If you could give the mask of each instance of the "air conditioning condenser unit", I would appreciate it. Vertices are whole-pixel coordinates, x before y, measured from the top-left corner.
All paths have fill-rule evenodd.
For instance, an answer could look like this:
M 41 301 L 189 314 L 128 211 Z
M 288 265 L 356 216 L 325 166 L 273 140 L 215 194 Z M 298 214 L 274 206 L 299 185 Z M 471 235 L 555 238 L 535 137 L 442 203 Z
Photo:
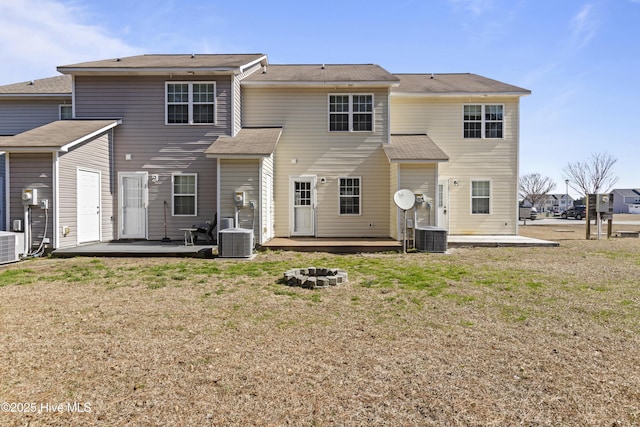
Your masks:
M 252 256 L 254 243 L 253 230 L 237 228 L 228 228 L 219 231 L 219 239 L 218 248 L 220 257 L 239 258 L 248 258 Z
M 415 246 L 418 251 L 429 252 L 438 252 L 443 253 L 447 251 L 447 231 L 448 230 L 436 227 L 417 227 L 415 230 Z
M 25 252 L 24 243 L 24 233 L 17 233 L 0 231 L 0 264 L 20 261 L 20 255 Z

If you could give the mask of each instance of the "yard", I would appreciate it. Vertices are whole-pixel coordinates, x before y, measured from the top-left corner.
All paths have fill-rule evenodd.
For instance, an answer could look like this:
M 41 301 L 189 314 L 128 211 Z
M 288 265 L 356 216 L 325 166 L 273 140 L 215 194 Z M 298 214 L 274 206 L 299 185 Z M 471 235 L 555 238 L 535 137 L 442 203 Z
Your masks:
M 41 259 L 0 267 L 0 425 L 165 425 L 169 426 L 282 425 L 428 425 L 625 426 L 640 425 L 640 238 L 584 241 L 584 227 L 570 222 L 561 226 L 521 226 L 521 234 L 560 241 L 558 248 L 497 248 L 453 249 L 450 254 L 394 254 L 342 255 L 266 252 L 249 262 L 224 260 L 107 258 Z M 278 282 L 286 269 L 309 266 L 342 268 L 349 273 L 349 283 L 316 291 L 290 287 Z

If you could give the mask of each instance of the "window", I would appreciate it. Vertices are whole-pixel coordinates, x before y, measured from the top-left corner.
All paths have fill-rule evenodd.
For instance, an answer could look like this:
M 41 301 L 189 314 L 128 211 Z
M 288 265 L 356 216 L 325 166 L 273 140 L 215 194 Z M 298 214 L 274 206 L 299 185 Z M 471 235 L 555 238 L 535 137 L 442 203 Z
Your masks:
M 373 95 L 369 94 L 345 94 L 343 95 L 329 95 L 329 131 L 333 132 L 364 131 L 371 132 L 373 129 Z
M 472 208 L 472 214 L 490 214 L 490 181 L 472 181 L 472 192 L 471 196 Z
M 465 105 L 463 122 L 464 128 L 464 138 L 503 138 L 503 105 Z
M 173 216 L 196 216 L 197 189 L 197 174 L 175 174 L 172 176 L 173 206 Z
M 166 83 L 166 124 L 215 124 L 215 97 L 216 89 L 215 82 L 182 82 L 178 83 Z
M 59 119 L 62 120 L 67 120 L 72 119 L 72 106 L 70 105 L 59 105 Z
M 339 195 L 340 215 L 360 215 L 361 193 L 360 188 L 360 178 L 339 178 Z

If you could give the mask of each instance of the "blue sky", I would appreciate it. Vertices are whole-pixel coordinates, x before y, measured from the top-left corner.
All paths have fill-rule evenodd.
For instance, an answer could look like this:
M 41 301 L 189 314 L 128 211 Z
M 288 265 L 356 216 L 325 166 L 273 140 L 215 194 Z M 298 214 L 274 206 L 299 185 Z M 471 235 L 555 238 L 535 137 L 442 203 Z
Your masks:
M 394 2 L 373 0 L 273 1 L 131 0 L 90 1 L 72 0 L 0 0 L 0 85 L 57 75 L 57 65 L 147 53 L 266 53 L 271 63 L 377 63 L 391 72 L 472 72 L 532 90 L 532 95 L 521 99 L 521 174 L 536 173 L 553 178 L 558 185 L 555 192 L 565 193 L 563 171 L 568 162 L 587 160 L 593 152 L 605 152 L 618 159 L 614 171 L 619 178 L 617 188 L 640 188 L 640 139 L 633 125 L 638 118 L 635 100 L 639 100 L 640 44 L 640 0 L 398 0 Z

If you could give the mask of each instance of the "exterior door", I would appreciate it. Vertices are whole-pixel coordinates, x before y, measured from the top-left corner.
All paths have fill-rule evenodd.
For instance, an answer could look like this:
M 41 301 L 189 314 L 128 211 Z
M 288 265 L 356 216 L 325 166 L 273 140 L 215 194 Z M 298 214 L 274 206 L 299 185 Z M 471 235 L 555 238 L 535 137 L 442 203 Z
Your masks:
M 99 171 L 95 171 L 78 169 L 77 174 L 77 235 L 78 243 L 83 243 L 100 241 L 101 208 L 101 175 Z
M 147 226 L 147 173 L 121 173 L 119 176 L 119 190 L 120 195 L 119 200 L 120 238 L 126 239 L 137 238 L 146 238 Z
M 292 226 L 291 235 L 296 236 L 315 236 L 315 177 L 297 177 L 292 180 L 292 199 L 293 203 Z
M 449 219 L 450 215 L 449 212 L 450 208 L 449 203 L 449 179 L 440 179 L 438 185 L 438 198 L 437 202 L 438 210 L 438 219 L 437 226 L 449 230 Z

